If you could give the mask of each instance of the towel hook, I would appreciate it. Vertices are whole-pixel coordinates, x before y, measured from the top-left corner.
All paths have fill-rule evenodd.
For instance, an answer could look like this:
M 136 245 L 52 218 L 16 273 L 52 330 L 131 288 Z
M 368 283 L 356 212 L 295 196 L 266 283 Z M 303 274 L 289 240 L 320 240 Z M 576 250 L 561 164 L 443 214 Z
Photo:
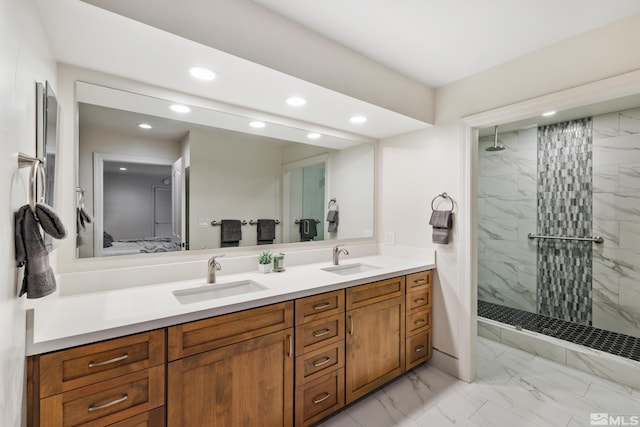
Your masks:
M 30 167 L 29 196 L 29 205 L 32 212 L 35 212 L 38 190 L 38 181 L 40 184 L 41 201 L 44 201 L 45 179 L 44 161 L 40 158 L 32 157 L 23 153 L 18 153 L 18 164 L 20 168 Z M 40 180 L 38 180 L 38 175 L 40 175 Z
M 434 210 L 435 210 L 434 206 L 434 202 L 439 198 L 447 199 L 449 200 L 451 204 L 451 209 L 449 210 L 453 211 L 454 207 L 454 202 L 452 198 L 445 192 L 443 192 L 434 197 L 431 202 L 431 209 Z

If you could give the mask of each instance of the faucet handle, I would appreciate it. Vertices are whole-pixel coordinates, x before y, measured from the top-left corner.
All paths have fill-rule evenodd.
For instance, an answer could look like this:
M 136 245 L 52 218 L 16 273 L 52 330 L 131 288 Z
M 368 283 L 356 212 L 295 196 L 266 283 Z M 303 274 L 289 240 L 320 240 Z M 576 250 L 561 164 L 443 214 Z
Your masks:
M 208 261 L 208 265 L 210 269 L 213 268 L 214 268 L 217 270 L 221 270 L 221 265 L 215 260 L 218 258 L 226 256 L 224 255 L 226 254 L 223 254 L 219 255 L 215 255 L 211 257 Z

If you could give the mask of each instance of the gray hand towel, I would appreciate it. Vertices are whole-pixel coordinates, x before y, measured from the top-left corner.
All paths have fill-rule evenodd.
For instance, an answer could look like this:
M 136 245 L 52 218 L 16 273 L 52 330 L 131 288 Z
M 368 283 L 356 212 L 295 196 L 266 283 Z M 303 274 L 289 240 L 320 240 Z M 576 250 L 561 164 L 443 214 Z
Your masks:
M 18 266 L 25 266 L 23 280 L 19 296 L 26 293 L 28 299 L 40 298 L 50 294 L 55 291 L 56 287 L 55 277 L 49 264 L 48 253 L 42 238 L 40 227 L 53 238 L 59 239 L 66 237 L 66 229 L 56 214 L 51 208 L 43 204 L 37 204 L 34 214 L 28 205 L 21 207 L 15 214 L 15 253 Z
M 239 242 L 242 238 L 241 221 L 239 220 L 228 220 L 223 219 L 221 222 L 221 247 L 232 247 L 239 246 Z
M 449 242 L 450 231 L 452 227 L 453 221 L 453 211 L 447 211 L 433 210 L 429 223 L 429 224 L 433 226 L 432 237 L 432 242 L 439 244 L 448 244 Z
M 327 231 L 330 233 L 335 233 L 338 231 L 339 219 L 339 211 L 337 210 L 329 210 L 327 214 L 327 222 L 329 222 Z
M 316 220 L 312 218 L 308 219 L 301 219 L 299 225 L 299 229 L 301 241 L 308 241 L 313 240 L 313 238 L 317 236 Z
M 86 229 L 86 225 L 92 222 L 91 216 L 87 213 L 85 209 L 78 207 L 76 210 L 76 246 L 78 248 L 86 243 L 83 234 Z
M 272 244 L 275 237 L 276 221 L 272 219 L 257 219 L 257 241 L 258 245 Z

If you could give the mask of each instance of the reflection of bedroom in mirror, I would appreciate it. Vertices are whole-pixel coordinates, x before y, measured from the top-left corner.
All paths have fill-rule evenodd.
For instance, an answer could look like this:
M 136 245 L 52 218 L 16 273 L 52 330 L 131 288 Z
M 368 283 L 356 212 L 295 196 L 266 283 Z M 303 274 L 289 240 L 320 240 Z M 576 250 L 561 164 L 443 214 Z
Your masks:
M 249 127 L 250 120 L 245 117 L 193 106 L 188 114 L 179 115 L 171 111 L 169 101 L 104 87 L 77 82 L 78 118 L 78 187 L 85 189 L 84 208 L 95 220 L 83 229 L 77 254 L 80 258 L 219 248 L 233 246 L 247 248 L 259 245 L 373 237 L 374 145 L 324 134 L 311 140 L 308 131 L 270 123 L 259 131 Z M 340 225 L 335 233 L 327 233 L 327 200 L 336 197 L 341 201 Z M 230 243 L 223 223 L 237 223 Z

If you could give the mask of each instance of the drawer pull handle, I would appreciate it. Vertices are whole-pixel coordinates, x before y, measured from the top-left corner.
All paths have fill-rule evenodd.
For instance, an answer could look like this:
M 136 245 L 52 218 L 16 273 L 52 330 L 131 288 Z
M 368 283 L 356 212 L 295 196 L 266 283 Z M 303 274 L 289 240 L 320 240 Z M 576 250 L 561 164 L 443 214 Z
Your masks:
M 287 356 L 290 358 L 292 357 L 293 353 L 293 342 L 292 335 L 287 335 L 287 342 L 288 352 Z
M 88 366 L 90 368 L 102 366 L 114 363 L 127 359 L 129 357 L 127 353 L 124 354 L 124 355 L 100 362 L 89 362 Z
M 414 280 L 414 283 L 418 285 L 427 283 L 428 282 L 427 280 L 423 278 L 424 279 Z
M 88 407 L 88 411 L 91 412 L 98 410 L 104 409 L 112 406 L 125 401 L 128 399 L 128 395 L 126 394 L 121 397 L 117 399 L 107 403 L 99 405 L 91 405 Z
M 424 298 L 417 298 L 419 299 L 415 299 L 414 302 L 420 304 L 418 303 L 422 303 L 426 301 Z
M 353 334 L 354 327 L 353 316 L 349 316 L 349 328 L 348 332 L 350 335 L 354 335 Z
M 314 404 L 318 404 L 328 399 L 331 395 L 330 393 L 326 392 L 322 395 L 320 395 L 313 399 L 312 401 Z M 323 397 L 320 397 L 321 396 Z
M 312 363 L 314 367 L 319 367 L 324 365 L 331 361 L 331 357 L 327 357 L 321 360 L 317 360 L 313 362 Z
M 328 307 L 332 304 L 330 302 L 326 302 L 322 304 L 314 305 L 313 308 L 315 310 L 320 310 Z
M 414 350 L 416 353 L 423 351 L 425 348 L 425 346 L 424 345 L 422 345 L 415 347 Z
M 330 333 L 332 331 L 328 328 L 325 328 L 325 329 L 317 331 L 315 331 L 312 333 L 313 337 L 321 337 L 326 335 Z
M 414 322 L 414 324 L 417 326 L 421 325 L 427 322 L 423 319 L 419 319 Z

